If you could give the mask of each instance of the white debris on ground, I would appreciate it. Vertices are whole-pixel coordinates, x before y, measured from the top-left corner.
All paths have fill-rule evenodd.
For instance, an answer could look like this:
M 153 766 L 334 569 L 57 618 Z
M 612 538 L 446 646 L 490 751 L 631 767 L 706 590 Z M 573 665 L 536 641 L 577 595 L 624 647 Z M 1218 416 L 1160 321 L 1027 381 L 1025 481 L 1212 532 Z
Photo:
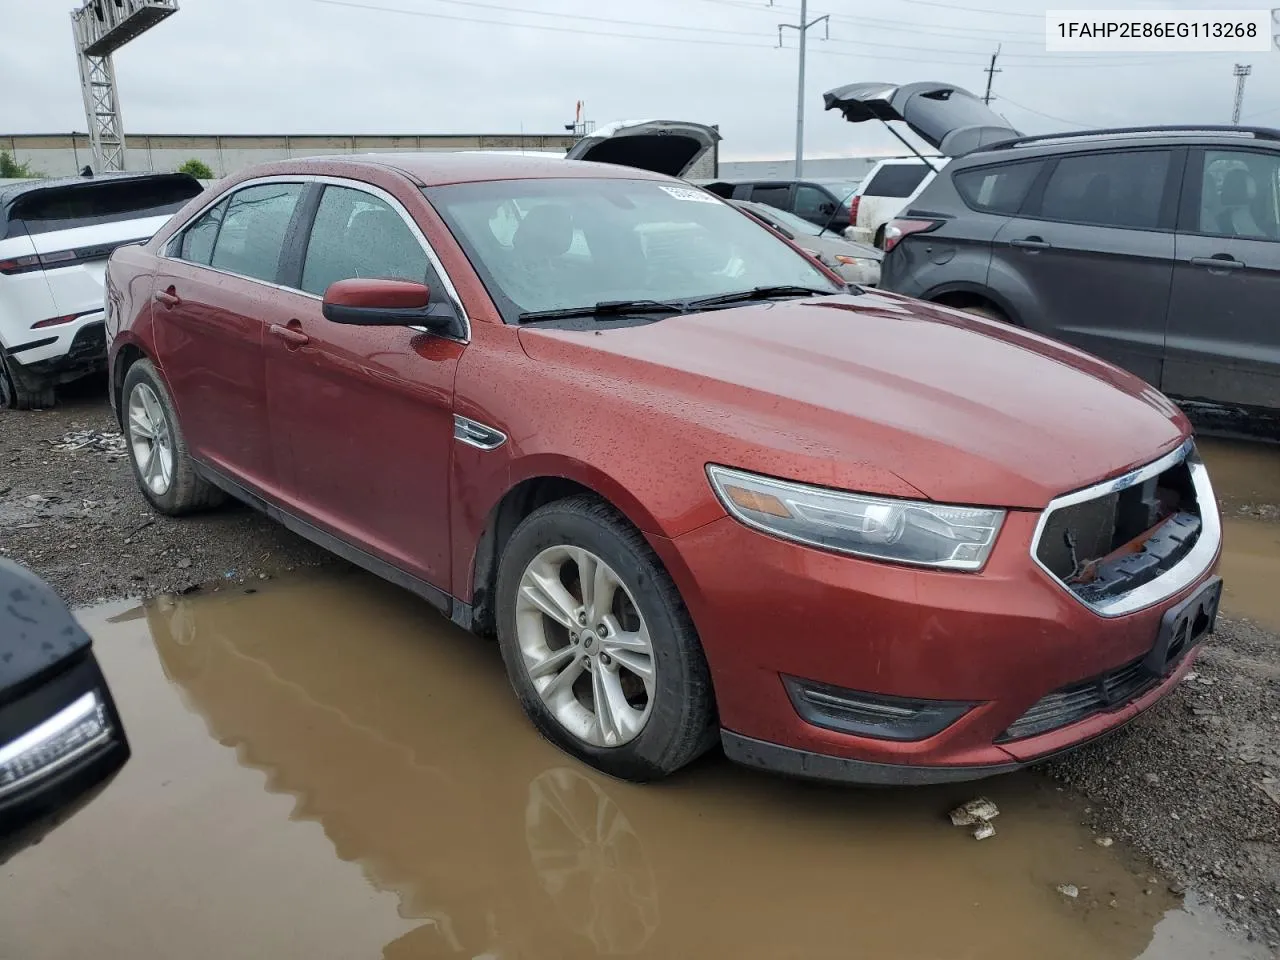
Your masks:
M 1000 814 L 994 802 L 984 798 L 977 798 L 959 806 L 950 812 L 949 816 L 953 825 L 963 827 L 974 826 L 973 835 L 975 839 L 982 840 L 994 835 L 995 830 L 990 821 Z
M 1064 883 L 1058 885 L 1056 889 L 1060 894 L 1073 899 L 1079 897 L 1079 890 L 1075 884 Z
M 55 449 L 70 452 L 85 450 L 102 453 L 121 454 L 125 451 L 125 441 L 121 433 L 101 430 L 83 430 L 66 433 L 57 438 L 46 441 Z

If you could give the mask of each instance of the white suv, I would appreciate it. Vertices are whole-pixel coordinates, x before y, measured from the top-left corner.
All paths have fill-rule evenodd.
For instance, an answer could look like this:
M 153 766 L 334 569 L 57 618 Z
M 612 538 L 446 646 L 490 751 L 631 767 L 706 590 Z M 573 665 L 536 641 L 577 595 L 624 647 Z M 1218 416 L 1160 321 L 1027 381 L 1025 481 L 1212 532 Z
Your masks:
M 884 228 L 921 193 L 947 161 L 947 157 L 927 157 L 928 164 L 918 158 L 888 158 L 879 162 L 864 179 L 851 201 L 850 227 L 846 232 L 850 239 L 882 248 Z
M 105 367 L 103 277 L 108 257 L 117 246 L 148 240 L 177 210 L 203 191 L 200 182 L 185 174 L 114 174 L 58 180 L 35 180 L 0 186 L 0 408 L 28 409 L 53 406 L 55 387 Z

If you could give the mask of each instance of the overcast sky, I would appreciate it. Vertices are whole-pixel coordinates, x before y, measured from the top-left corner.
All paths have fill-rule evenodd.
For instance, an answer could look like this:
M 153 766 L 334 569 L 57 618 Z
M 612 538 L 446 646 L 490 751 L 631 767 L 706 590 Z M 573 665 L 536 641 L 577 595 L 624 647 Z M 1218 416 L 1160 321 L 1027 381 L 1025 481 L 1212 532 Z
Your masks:
M 576 100 L 585 100 L 587 117 L 602 124 L 613 119 L 659 117 L 721 124 L 724 159 L 782 158 L 792 155 L 796 89 L 796 33 L 787 30 L 784 49 L 776 49 L 779 22 L 797 20 L 799 0 L 627 0 L 350 0 L 350 7 L 328 0 L 181 0 L 180 12 L 119 52 L 115 59 L 126 133 L 341 133 L 556 132 L 572 120 Z M 1230 121 L 1235 61 L 1251 62 L 1244 118 L 1280 125 L 1280 54 L 1046 54 L 1043 10 L 1122 4 L 1024 0 L 811 0 L 810 17 L 832 14 L 829 41 L 813 30 L 807 92 L 807 154 L 816 157 L 878 152 L 897 145 L 878 124 L 851 125 L 821 108 L 822 91 L 852 81 L 943 80 L 982 92 L 986 62 L 997 43 L 1003 44 L 993 105 L 1024 132 L 1046 132 L 1076 125 Z M 74 3 L 60 0 L 0 0 L 0 134 L 86 130 L 68 14 Z M 1185 9 L 1230 8 L 1230 0 L 1164 0 L 1123 6 Z

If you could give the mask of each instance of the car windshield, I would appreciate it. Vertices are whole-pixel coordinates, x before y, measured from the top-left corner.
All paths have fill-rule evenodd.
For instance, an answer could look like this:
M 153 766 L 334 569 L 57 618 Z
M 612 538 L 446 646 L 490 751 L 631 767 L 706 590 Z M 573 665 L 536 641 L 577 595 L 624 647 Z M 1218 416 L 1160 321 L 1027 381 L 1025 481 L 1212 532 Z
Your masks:
M 751 207 L 751 212 L 755 213 L 767 220 L 774 222 L 788 232 L 795 235 L 817 237 L 827 232 L 825 229 L 793 214 L 775 208 L 759 205 Z
M 508 323 L 524 314 L 588 307 L 596 303 L 632 301 L 680 302 L 773 288 L 795 287 L 839 294 L 844 290 L 802 255 L 757 222 L 701 189 L 672 182 L 607 178 L 570 178 L 488 181 L 428 188 L 424 191 L 464 249 Z

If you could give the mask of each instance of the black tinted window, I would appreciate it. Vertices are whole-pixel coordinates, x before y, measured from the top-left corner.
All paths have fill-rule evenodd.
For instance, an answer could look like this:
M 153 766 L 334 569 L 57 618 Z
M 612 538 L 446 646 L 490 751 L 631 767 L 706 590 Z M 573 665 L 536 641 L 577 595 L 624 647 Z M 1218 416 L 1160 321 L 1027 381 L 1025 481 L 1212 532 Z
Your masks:
M 349 278 L 374 278 L 397 279 L 427 282 L 428 260 L 423 247 L 400 215 L 382 199 L 359 190 L 330 186 L 325 188 L 312 230 L 303 269 L 302 290 L 321 296 L 331 283 Z
M 303 189 L 303 184 L 272 183 L 248 187 L 233 194 L 228 201 L 212 254 L 211 266 L 272 283 L 276 280 L 285 234 Z
M 24 221 L 27 232 L 33 234 L 172 214 L 203 190 L 197 181 L 182 174 L 135 180 L 113 180 L 90 181 L 40 190 L 20 198 L 11 213 L 12 218 Z
M 784 210 L 789 208 L 790 188 L 787 184 L 779 186 L 755 186 L 750 199 L 756 202 L 767 204 Z
M 909 163 L 884 165 L 875 175 L 863 192 L 865 196 L 906 197 L 911 195 L 930 171 L 923 163 Z
M 1040 215 L 1046 219 L 1102 225 L 1138 228 L 1153 228 L 1159 225 L 1161 204 L 1170 160 L 1170 151 L 1116 151 L 1110 153 L 1070 156 L 1060 159 L 1045 188 Z
M 219 228 L 227 208 L 227 201 L 223 201 L 200 217 L 196 222 L 183 233 L 178 245 L 177 256 L 181 259 L 206 265 L 210 263 Z
M 806 219 L 823 218 L 833 213 L 835 209 L 835 203 L 825 191 L 816 187 L 807 185 L 799 185 L 796 189 L 794 212 L 799 216 Z
M 1268 152 L 1216 150 L 1205 150 L 1198 232 L 1202 234 L 1275 240 L 1280 239 L 1280 155 Z
M 974 169 L 957 172 L 953 178 L 956 187 L 962 198 L 969 206 L 982 211 L 1006 214 L 1016 214 L 1043 165 L 1041 160 L 1014 164 Z

